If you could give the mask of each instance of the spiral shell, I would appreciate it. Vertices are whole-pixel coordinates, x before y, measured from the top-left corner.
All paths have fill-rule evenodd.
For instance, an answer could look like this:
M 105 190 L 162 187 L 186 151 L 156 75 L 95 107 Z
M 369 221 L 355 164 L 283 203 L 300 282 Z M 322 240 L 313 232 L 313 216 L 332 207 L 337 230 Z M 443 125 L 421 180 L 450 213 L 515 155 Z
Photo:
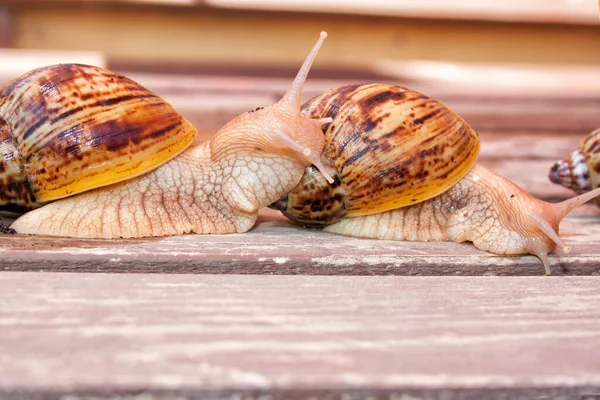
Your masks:
M 579 148 L 570 154 L 562 160 L 556 162 L 550 169 L 548 176 L 551 181 L 571 189 L 578 193 L 582 193 L 600 187 L 600 128 L 589 134 L 582 142 Z M 598 206 L 600 206 L 600 199 L 596 199 Z
M 178 155 L 190 145 L 197 133 L 195 128 L 162 99 L 130 79 L 105 69 L 77 64 L 60 64 L 34 70 L 10 82 L 0 89 L 0 170 L 0 208 L 34 208 L 39 204 L 138 176 L 153 169 Z
M 312 118 L 332 117 L 333 121 L 324 127 L 325 139 L 323 162 L 330 165 L 335 180 L 332 186 L 312 168 L 308 169 L 297 187 L 273 206 L 294 220 L 308 226 L 317 226 L 331 224 L 345 217 L 373 214 L 417 203 L 438 195 L 449 189 L 471 169 L 477 157 L 479 149 L 479 137 L 463 119 L 437 101 L 415 91 L 390 84 L 371 83 L 349 85 L 334 89 L 310 100 L 303 106 L 303 113 Z

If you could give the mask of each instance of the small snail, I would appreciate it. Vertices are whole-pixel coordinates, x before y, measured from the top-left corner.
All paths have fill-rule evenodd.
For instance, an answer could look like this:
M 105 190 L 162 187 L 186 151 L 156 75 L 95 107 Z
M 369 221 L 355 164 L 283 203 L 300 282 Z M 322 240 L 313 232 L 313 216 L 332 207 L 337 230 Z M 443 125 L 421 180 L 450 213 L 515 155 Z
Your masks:
M 478 248 L 499 254 L 534 254 L 540 258 L 548 275 L 550 271 L 547 255 L 557 246 L 567 252 L 568 248 L 558 235 L 559 223 L 572 209 L 600 193 L 600 189 L 557 204 L 546 203 L 532 196 L 513 183 L 478 165 L 474 165 L 479 149 L 479 137 L 463 119 L 438 102 L 418 92 L 388 84 L 371 83 L 347 85 L 322 94 L 304 103 L 303 114 L 311 118 L 332 117 L 332 122 L 324 126 L 325 146 L 322 159 L 323 166 L 335 180 L 330 185 L 316 168 L 308 167 L 299 185 L 271 206 L 282 211 L 289 218 L 304 226 L 323 227 L 325 231 L 350 236 L 400 240 L 472 242 Z
M 119 238 L 172 235 L 187 233 L 230 233 L 247 231 L 255 224 L 258 209 L 271 203 L 292 189 L 300 179 L 307 164 L 320 165 L 319 157 L 324 144 L 321 126 L 331 119 L 314 120 L 300 115 L 301 93 L 306 77 L 326 34 L 322 32 L 286 95 L 276 104 L 240 115 L 220 129 L 212 140 L 198 145 L 191 144 L 197 131 L 166 102 L 130 79 L 100 68 L 78 65 L 57 65 L 34 70 L 10 82 L 0 90 L 0 209 L 33 209 L 16 220 L 10 227 L 20 233 L 96 238 Z
M 591 190 L 600 187 L 600 129 L 596 129 L 587 136 L 581 144 L 579 149 L 574 151 L 564 159 L 555 163 L 551 168 L 548 176 L 551 181 L 571 189 L 578 193 L 583 193 Z M 597 205 L 600 206 L 600 199 L 597 199 Z

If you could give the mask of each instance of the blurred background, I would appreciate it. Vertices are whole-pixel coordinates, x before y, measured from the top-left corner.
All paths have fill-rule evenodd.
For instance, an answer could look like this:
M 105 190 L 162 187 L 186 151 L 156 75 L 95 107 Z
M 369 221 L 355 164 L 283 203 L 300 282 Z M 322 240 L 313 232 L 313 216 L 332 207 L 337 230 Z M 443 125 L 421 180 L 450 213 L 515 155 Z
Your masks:
M 597 0 L 154 0 L 0 0 L 0 81 L 4 82 L 34 67 L 61 62 L 79 62 L 103 66 L 125 74 L 163 96 L 198 127 L 202 141 L 236 114 L 276 101 L 286 90 L 297 70 L 322 29 L 330 33 L 309 77 L 305 98 L 346 83 L 360 81 L 396 82 L 435 97 L 463 116 L 482 135 L 481 161 L 542 197 L 550 198 L 571 195 L 568 190 L 547 184 L 546 175 L 551 162 L 577 147 L 583 136 L 600 125 L 600 34 Z

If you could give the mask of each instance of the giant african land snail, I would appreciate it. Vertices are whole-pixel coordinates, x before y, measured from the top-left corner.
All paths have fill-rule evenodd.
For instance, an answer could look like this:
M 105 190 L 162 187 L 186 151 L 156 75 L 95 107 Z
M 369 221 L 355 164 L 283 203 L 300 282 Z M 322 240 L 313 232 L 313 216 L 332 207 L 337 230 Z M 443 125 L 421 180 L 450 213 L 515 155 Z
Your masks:
M 322 94 L 303 104 L 303 114 L 311 118 L 333 118 L 332 122 L 324 126 L 325 144 L 322 162 L 335 181 L 330 185 L 314 167 L 307 168 L 302 180 L 295 189 L 271 206 L 302 225 L 324 227 L 325 231 L 351 236 L 403 240 L 472 242 L 478 248 L 499 254 L 534 254 L 540 258 L 548 275 L 550 269 L 547 255 L 557 246 L 567 252 L 568 248 L 558 235 L 560 221 L 575 207 L 600 194 L 599 189 L 557 204 L 541 201 L 507 180 L 479 165 L 474 165 L 479 149 L 479 138 L 463 119 L 438 102 L 420 93 L 394 85 L 374 83 L 347 85 Z
M 36 209 L 23 215 L 11 225 L 17 232 L 61 236 L 110 238 L 173 235 L 187 233 L 222 233 L 245 232 L 255 224 L 258 209 L 271 203 L 292 189 L 299 181 L 307 165 L 318 165 L 324 142 L 321 127 L 329 118 L 313 120 L 300 115 L 301 93 L 306 77 L 326 34 L 322 32 L 287 94 L 276 104 L 241 115 L 222 127 L 211 141 L 198 145 L 191 144 L 197 131 L 167 103 L 130 79 L 100 68 L 77 65 L 56 65 L 35 70 L 9 82 L 0 91 L 0 209 Z

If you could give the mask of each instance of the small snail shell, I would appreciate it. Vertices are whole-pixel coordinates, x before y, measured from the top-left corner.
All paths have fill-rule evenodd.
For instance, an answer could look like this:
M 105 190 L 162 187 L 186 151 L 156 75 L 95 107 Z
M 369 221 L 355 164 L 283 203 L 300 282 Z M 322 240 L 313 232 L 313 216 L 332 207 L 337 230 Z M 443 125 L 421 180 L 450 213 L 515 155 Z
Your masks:
M 322 162 L 329 167 L 335 183 L 329 185 L 314 168 L 308 167 L 299 186 L 270 207 L 280 210 L 291 219 L 304 226 L 322 227 L 329 232 L 351 236 L 401 240 L 473 242 L 478 248 L 499 254 L 535 254 L 541 259 L 549 275 L 550 271 L 547 256 L 557 245 L 565 251 L 569 250 L 558 235 L 559 223 L 573 208 L 599 194 L 600 189 L 558 204 L 550 204 L 537 199 L 509 181 L 478 165 L 473 166 L 479 149 L 479 138 L 462 119 L 438 102 L 416 92 L 387 84 L 356 84 L 335 89 L 306 102 L 303 113 L 313 118 L 332 117 L 333 121 L 324 127 L 325 145 Z
M 600 187 L 600 128 L 589 134 L 582 142 L 579 149 L 574 151 L 564 159 L 555 163 L 551 168 L 548 176 L 551 181 L 571 189 L 578 193 L 582 193 Z M 600 206 L 600 199 L 597 199 L 598 206 Z
M 10 226 L 18 232 L 61 236 L 113 238 L 173 235 L 191 232 L 204 233 L 226 233 L 247 231 L 255 223 L 258 209 L 274 201 L 295 186 L 308 164 L 321 165 L 318 157 L 323 147 L 322 124 L 330 120 L 313 120 L 300 115 L 301 91 L 308 72 L 326 35 L 324 31 L 301 68 L 289 92 L 277 104 L 240 115 L 220 129 L 212 140 L 198 145 L 191 145 L 197 131 L 166 102 L 133 81 L 104 69 L 77 65 L 58 65 L 35 70 L 9 83 L 0 90 L 0 150 L 3 156 L 0 166 L 0 206 L 7 208 L 31 208 L 53 201 L 20 217 Z

